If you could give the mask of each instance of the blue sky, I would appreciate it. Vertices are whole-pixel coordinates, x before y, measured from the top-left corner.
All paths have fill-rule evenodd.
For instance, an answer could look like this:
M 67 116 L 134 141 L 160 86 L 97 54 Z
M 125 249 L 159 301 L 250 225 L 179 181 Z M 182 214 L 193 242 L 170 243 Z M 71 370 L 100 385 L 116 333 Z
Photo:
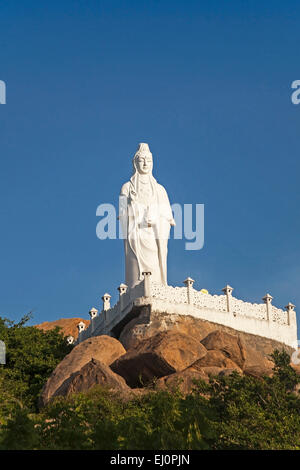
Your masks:
M 257 303 L 267 291 L 274 296 L 273 304 L 282 308 L 289 300 L 300 308 L 299 183 L 300 161 L 300 107 L 291 103 L 291 83 L 299 78 L 300 6 L 299 1 L 187 1 L 77 1 L 21 1 L 0 2 L 0 78 L 7 84 L 7 105 L 0 105 L 0 208 L 1 232 L 0 255 L 0 315 L 17 319 L 32 309 L 35 323 L 64 317 L 87 316 L 90 306 L 100 306 L 102 294 L 107 291 L 117 298 L 117 287 L 124 279 L 123 244 L 117 240 L 100 241 L 96 236 L 96 207 L 103 202 L 117 203 L 120 187 L 130 177 L 132 156 L 139 142 L 149 142 L 154 158 L 154 177 L 167 188 L 171 203 L 205 203 L 205 245 L 201 251 L 186 251 L 182 240 L 171 240 L 169 244 L 168 275 L 170 285 L 179 285 L 189 274 L 196 280 L 195 286 L 218 294 L 227 283 L 233 286 L 237 297 Z

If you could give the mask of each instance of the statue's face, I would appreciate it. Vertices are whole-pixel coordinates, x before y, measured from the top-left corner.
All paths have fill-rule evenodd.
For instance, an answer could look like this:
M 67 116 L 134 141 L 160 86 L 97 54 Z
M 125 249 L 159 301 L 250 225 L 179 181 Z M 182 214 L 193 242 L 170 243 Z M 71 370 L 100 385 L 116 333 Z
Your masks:
M 144 154 L 146 153 L 138 155 L 138 156 L 136 160 L 136 165 L 137 169 L 140 174 L 148 174 L 152 173 L 153 165 L 152 155 L 150 153 Z

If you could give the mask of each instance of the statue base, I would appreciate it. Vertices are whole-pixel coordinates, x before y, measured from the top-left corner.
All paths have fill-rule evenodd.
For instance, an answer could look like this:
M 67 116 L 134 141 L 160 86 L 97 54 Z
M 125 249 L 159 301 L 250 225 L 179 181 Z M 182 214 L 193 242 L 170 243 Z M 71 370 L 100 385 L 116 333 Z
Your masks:
M 144 273 L 144 280 L 130 290 L 123 283 L 118 289 L 120 294 L 118 302 L 111 308 L 109 301 L 109 294 L 103 295 L 103 309 L 99 316 L 93 313 L 97 310 L 93 309 L 89 328 L 79 330 L 78 343 L 92 336 L 96 336 L 105 334 L 119 338 L 123 330 L 128 323 L 140 315 L 142 311 L 146 309 L 157 314 L 188 316 L 231 328 L 238 331 L 277 341 L 293 348 L 297 349 L 297 327 L 295 307 L 290 303 L 286 306 L 286 310 L 279 309 L 271 304 L 272 297 L 268 294 L 263 298 L 264 303 L 251 303 L 235 298 L 232 294 L 233 288 L 227 286 L 223 289 L 224 295 L 212 295 L 205 291 L 198 291 L 193 288 L 193 281 L 190 277 L 184 281 L 185 287 L 174 287 L 155 283 L 151 281 L 151 273 Z

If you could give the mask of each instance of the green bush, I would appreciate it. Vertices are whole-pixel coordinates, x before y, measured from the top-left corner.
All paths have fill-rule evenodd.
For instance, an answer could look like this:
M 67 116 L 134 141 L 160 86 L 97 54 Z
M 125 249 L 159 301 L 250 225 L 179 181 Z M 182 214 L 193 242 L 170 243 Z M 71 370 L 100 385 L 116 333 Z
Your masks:
M 77 449 L 81 450 L 96 449 L 137 449 L 209 449 L 209 442 L 214 439 L 206 407 L 206 400 L 201 397 L 183 397 L 179 392 L 171 391 L 150 392 L 144 396 L 127 402 L 102 387 L 97 386 L 85 394 L 81 393 L 65 398 L 59 397 L 49 405 L 39 414 L 31 415 L 18 407 L 2 430 L 2 437 L 0 441 L 0 449 L 23 448 L 64 450 Z
M 54 369 L 67 353 L 71 351 L 72 347 L 67 344 L 66 340 L 58 327 L 52 330 L 46 332 L 31 326 L 25 326 L 31 316 L 27 315 L 21 319 L 18 323 L 11 322 L 10 320 L 0 317 L 0 339 L 4 341 L 6 346 L 6 365 L 0 365 L 0 396 L 8 397 L 5 400 L 0 402 L 0 423 L 7 401 L 14 401 L 21 402 L 33 411 L 37 411 L 37 405 L 38 397 L 43 386 Z

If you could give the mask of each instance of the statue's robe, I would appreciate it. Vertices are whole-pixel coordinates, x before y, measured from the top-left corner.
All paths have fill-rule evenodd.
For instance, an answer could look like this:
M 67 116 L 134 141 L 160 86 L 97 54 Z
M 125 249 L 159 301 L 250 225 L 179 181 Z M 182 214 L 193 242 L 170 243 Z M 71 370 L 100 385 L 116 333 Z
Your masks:
M 136 172 L 129 182 L 125 183 L 122 187 L 120 195 L 120 212 L 119 216 L 121 223 L 124 238 L 125 252 L 125 281 L 128 287 L 133 287 L 143 279 L 143 272 L 151 272 L 151 279 L 156 282 L 165 285 L 167 284 L 167 247 L 170 229 L 170 225 L 175 225 L 168 196 L 164 187 L 158 183 L 152 175 L 149 175 L 147 184 L 142 184 L 140 175 Z

